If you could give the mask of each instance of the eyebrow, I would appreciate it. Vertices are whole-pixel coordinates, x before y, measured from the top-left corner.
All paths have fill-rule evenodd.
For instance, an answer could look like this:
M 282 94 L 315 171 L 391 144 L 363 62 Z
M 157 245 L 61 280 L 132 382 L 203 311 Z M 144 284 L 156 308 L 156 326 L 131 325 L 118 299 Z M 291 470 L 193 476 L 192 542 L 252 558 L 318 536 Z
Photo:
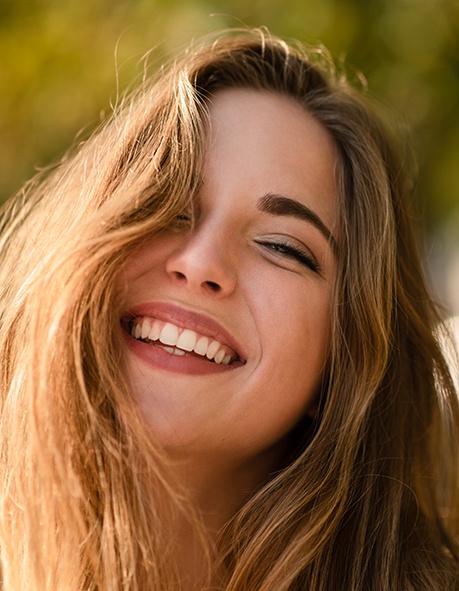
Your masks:
M 269 193 L 259 199 L 257 207 L 260 211 L 274 215 L 283 216 L 292 216 L 309 222 L 317 228 L 328 241 L 335 255 L 338 253 L 338 245 L 336 240 L 330 231 L 318 215 L 308 207 L 294 199 L 281 195 Z

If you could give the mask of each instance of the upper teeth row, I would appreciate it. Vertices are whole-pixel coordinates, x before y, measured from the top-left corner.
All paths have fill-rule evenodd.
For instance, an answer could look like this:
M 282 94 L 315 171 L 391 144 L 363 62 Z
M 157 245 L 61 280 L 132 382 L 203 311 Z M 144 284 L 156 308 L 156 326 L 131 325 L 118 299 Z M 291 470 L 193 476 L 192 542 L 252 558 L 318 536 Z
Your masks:
M 151 341 L 155 341 L 159 340 L 162 344 L 171 346 L 189 352 L 194 351 L 196 354 L 204 356 L 218 364 L 229 364 L 233 357 L 233 353 L 224 345 L 215 339 L 199 334 L 192 330 L 180 328 L 171 323 L 165 322 L 157 319 L 145 318 L 137 318 L 132 322 L 131 331 L 131 335 L 137 339 L 148 339 Z

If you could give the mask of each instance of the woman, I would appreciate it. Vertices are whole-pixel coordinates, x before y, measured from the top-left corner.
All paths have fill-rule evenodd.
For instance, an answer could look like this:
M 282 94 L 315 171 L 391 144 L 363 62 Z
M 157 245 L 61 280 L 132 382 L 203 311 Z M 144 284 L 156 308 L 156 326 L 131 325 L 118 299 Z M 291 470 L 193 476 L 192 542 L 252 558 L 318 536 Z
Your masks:
M 425 285 L 412 226 L 411 181 L 405 171 L 405 158 L 386 129 L 319 51 L 306 53 L 258 30 L 220 37 L 186 53 L 183 59 L 143 86 L 105 126 L 47 177 L 33 183 L 4 211 L 1 276 L 2 454 L 1 552 L 4 590 L 158 590 L 165 589 L 290 590 L 456 590 L 459 584 L 457 447 L 459 418 L 455 391 L 434 332 L 439 319 Z

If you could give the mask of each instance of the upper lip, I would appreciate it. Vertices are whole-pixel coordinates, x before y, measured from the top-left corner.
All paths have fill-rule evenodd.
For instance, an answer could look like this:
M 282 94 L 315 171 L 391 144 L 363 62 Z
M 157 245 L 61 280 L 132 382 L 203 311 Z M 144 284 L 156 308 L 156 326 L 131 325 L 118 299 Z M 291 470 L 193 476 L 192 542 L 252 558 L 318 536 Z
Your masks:
M 124 320 L 142 316 L 156 318 L 173 324 L 181 328 L 191 329 L 200 334 L 214 339 L 234 350 L 238 356 L 240 361 L 245 361 L 247 357 L 241 345 L 229 331 L 216 320 L 206 314 L 189 309 L 189 308 L 167 302 L 144 302 L 136 305 L 130 308 L 123 316 Z

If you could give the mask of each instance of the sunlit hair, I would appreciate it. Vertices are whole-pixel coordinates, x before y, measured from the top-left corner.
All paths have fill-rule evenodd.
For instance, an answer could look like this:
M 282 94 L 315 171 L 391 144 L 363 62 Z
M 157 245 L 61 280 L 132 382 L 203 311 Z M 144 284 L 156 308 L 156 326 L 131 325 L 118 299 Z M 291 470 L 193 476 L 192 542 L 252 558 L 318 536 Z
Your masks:
M 204 528 L 163 453 L 155 445 L 120 371 L 120 298 L 116 282 L 126 258 L 142 241 L 164 228 L 182 224 L 200 187 L 208 124 L 208 103 L 214 93 L 229 87 L 245 87 L 292 96 L 328 130 L 338 146 L 340 187 L 340 236 L 330 359 L 314 424 L 299 422 L 293 457 L 252 497 L 221 534 L 220 550 L 227 566 L 226 590 L 274 591 L 311 590 L 444 591 L 457 588 L 459 523 L 458 412 L 456 395 L 434 332 L 440 318 L 426 288 L 412 225 L 412 184 L 405 171 L 406 159 L 384 126 L 331 63 L 325 52 L 290 46 L 263 30 L 221 34 L 187 52 L 182 59 L 143 84 L 86 143 L 78 145 L 52 173 L 36 178 L 3 210 L 0 280 L 1 434 L 0 481 L 0 541 L 4 591 L 164 591 L 175 588 L 171 538 L 164 515 L 182 512 L 201 533 L 206 548 Z

